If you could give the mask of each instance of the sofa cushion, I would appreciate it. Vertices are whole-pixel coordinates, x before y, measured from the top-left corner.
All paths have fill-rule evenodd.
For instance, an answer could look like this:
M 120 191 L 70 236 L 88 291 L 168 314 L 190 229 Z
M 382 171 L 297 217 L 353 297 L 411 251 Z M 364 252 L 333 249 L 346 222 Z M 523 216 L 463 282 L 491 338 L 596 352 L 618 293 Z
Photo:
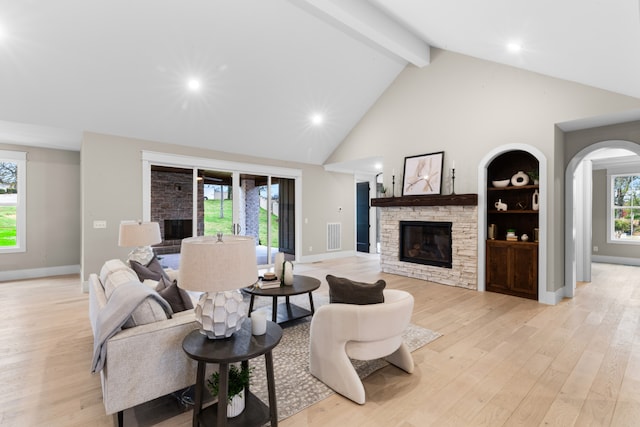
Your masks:
M 120 260 L 114 259 L 106 262 L 102 268 L 100 274 L 101 281 L 104 287 L 107 299 L 110 297 L 114 289 L 124 283 L 132 281 L 140 281 L 133 270 L 128 267 Z
M 105 290 L 105 295 L 108 300 L 116 288 L 126 283 L 133 282 L 138 282 L 143 287 L 136 273 L 119 259 L 115 259 L 105 262 L 100 273 L 100 278 Z M 167 319 L 168 317 L 162 306 L 156 300 L 148 298 L 135 309 L 131 316 L 123 326 L 123 329 Z
M 160 303 L 156 300 L 150 297 L 148 297 L 134 310 L 129 318 L 122 327 L 124 329 L 165 320 L 171 317 L 171 313 L 167 313 Z M 140 286 L 144 286 L 141 283 Z
M 329 286 L 330 303 L 340 303 L 364 305 L 380 303 L 384 302 L 384 298 L 383 291 L 386 285 L 385 280 L 379 280 L 372 284 L 354 281 L 346 278 L 337 277 L 332 275 L 325 276 Z
M 194 308 L 193 304 L 189 295 L 186 291 L 178 287 L 177 282 L 173 281 L 171 284 L 163 289 L 159 289 L 158 292 L 170 305 L 174 313 L 180 312 Z

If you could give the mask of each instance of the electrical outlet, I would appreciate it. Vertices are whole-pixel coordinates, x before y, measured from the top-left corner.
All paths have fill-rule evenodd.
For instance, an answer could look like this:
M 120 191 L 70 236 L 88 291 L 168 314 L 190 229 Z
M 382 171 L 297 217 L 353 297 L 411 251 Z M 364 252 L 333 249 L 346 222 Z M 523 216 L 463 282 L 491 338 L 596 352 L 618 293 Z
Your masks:
M 599 249 L 598 246 L 594 246 L 593 249 L 594 252 L 598 252 Z
M 93 228 L 96 229 L 106 229 L 107 227 L 107 221 L 105 220 L 97 220 L 93 221 Z
M 312 246 L 309 246 L 309 252 L 312 252 L 313 249 Z

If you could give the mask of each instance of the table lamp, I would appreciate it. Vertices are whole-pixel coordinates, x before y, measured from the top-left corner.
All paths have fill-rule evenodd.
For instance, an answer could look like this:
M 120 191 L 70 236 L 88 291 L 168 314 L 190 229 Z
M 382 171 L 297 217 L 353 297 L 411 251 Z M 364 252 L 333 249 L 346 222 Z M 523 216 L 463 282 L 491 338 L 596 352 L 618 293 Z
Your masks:
M 242 327 L 243 322 L 247 315 L 247 306 L 239 289 L 257 283 L 258 275 L 255 247 L 255 241 L 253 237 L 230 235 L 224 237 L 220 232 L 217 237 L 203 236 L 182 239 L 178 283 L 180 287 L 187 290 L 204 292 L 195 308 L 196 320 L 199 324 L 201 333 L 212 339 L 227 338 Z
M 127 221 L 121 221 L 119 231 L 119 241 L 118 245 L 121 247 L 136 247 L 130 252 L 128 256 L 127 262 L 132 260 L 136 261 L 145 266 L 153 259 L 154 254 L 150 245 L 156 244 L 162 241 L 159 225 L 157 222 Z

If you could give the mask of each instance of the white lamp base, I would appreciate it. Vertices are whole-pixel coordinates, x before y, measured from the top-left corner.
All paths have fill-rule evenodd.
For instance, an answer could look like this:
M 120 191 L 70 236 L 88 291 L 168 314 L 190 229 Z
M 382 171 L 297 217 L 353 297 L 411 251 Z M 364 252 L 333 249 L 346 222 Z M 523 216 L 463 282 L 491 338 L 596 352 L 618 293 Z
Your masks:
M 144 266 L 148 265 L 149 262 L 153 259 L 154 255 L 153 249 L 148 245 L 146 246 L 141 246 L 137 247 L 128 254 L 127 265 L 132 260 L 137 262 Z
M 243 322 L 247 316 L 247 305 L 244 301 L 242 294 L 239 290 L 233 290 L 214 293 L 203 293 L 198 303 L 195 308 L 195 317 L 200 326 L 200 332 L 205 335 L 210 339 L 220 339 L 229 337 L 242 327 Z

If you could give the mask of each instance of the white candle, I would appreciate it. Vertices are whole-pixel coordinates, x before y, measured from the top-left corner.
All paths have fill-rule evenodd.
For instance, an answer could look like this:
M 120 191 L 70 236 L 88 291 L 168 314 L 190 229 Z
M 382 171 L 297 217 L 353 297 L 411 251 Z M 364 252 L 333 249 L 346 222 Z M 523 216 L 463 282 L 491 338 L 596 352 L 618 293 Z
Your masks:
M 284 254 L 285 253 L 279 252 L 275 254 L 274 267 L 274 273 L 275 273 L 278 280 L 282 281 L 283 277 L 283 265 L 285 258 L 284 259 Z
M 452 168 L 455 169 L 455 159 L 452 163 Z
M 395 169 L 392 169 L 392 175 L 395 176 Z
M 266 317 L 264 313 L 260 311 L 254 311 L 251 313 L 252 333 L 254 335 L 262 335 L 266 333 Z

